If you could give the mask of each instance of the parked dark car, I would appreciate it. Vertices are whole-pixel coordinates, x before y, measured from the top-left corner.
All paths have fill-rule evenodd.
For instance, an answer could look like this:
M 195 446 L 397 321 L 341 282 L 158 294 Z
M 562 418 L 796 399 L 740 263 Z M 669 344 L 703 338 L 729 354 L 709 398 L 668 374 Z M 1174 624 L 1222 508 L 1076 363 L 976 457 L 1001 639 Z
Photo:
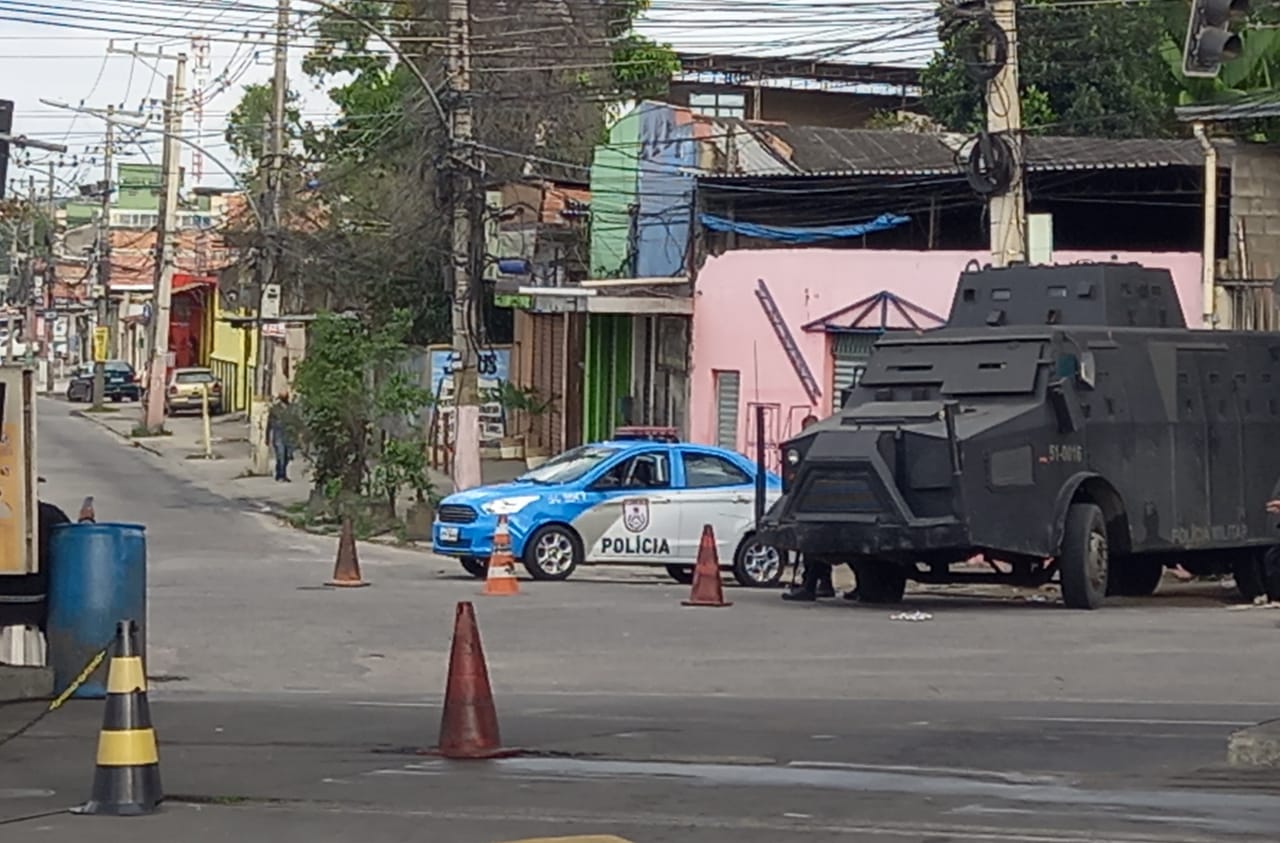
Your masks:
M 142 390 L 139 378 L 133 367 L 125 361 L 107 361 L 105 365 L 104 382 L 104 397 L 114 402 L 127 400 L 136 402 L 140 400 Z M 91 402 L 94 397 L 94 363 L 87 363 L 77 367 L 67 388 L 67 400 L 74 402 Z

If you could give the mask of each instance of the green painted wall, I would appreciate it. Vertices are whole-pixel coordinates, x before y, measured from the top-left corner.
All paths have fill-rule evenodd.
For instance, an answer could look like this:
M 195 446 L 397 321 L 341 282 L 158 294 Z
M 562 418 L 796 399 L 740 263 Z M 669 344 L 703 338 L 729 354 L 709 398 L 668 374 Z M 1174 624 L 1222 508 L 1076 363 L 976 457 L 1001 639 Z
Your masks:
M 587 324 L 585 373 L 584 382 L 584 442 L 594 442 L 610 438 L 616 428 L 622 424 L 621 400 L 631 395 L 632 345 L 632 317 L 625 315 L 590 315 Z
M 160 166 L 145 164 L 120 164 L 118 168 L 118 189 L 113 206 L 121 210 L 138 211 L 155 211 L 159 209 L 162 171 Z
M 637 202 L 638 166 L 641 119 L 638 109 L 620 119 L 610 130 L 610 143 L 596 147 L 590 179 L 592 212 L 590 232 L 591 241 L 590 262 L 593 278 L 628 277 L 631 273 L 627 264 L 631 224 L 630 206 Z

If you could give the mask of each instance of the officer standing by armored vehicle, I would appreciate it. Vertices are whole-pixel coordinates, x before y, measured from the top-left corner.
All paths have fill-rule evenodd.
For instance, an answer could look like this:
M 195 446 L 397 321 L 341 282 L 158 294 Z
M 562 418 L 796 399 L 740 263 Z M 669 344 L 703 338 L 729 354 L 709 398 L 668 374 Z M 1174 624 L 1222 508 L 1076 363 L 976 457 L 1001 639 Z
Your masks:
M 1110 595 L 1144 596 L 1156 591 L 1165 568 L 1180 564 L 1194 575 L 1231 572 L 1248 596 L 1250 583 L 1275 592 L 1280 583 L 1268 582 L 1266 555 L 1280 540 L 1263 505 L 1280 473 L 1280 337 L 1266 334 L 1188 329 L 1170 273 L 1133 264 L 1078 264 L 977 269 L 961 275 L 945 329 L 879 340 L 860 382 L 839 414 L 782 445 L 783 494 L 766 515 L 759 537 L 779 549 L 853 565 L 863 603 L 898 603 L 909 580 L 931 583 L 977 581 L 1036 587 L 1057 580 L 1066 606 L 1094 610 Z M 986 574 L 951 569 L 976 555 L 1004 564 Z

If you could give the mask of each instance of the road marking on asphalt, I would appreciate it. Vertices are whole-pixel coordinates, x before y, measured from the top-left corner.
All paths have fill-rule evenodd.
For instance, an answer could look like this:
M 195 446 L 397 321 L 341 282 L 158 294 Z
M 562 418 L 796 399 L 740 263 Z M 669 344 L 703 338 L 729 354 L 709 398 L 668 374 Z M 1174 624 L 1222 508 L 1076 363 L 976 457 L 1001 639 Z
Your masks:
M 1062 777 L 1046 775 L 1028 775 L 1019 773 L 967 768 L 955 768 L 934 766 L 861 764 L 848 762 L 812 761 L 795 760 L 787 763 L 785 766 L 800 769 L 839 770 L 932 775 L 942 775 L 965 778 L 978 778 L 1002 781 L 1013 784 L 1053 784 L 1062 782 Z
M 631 843 L 633 842 L 613 835 L 588 835 L 586 836 L 558 837 L 553 838 L 547 837 L 529 838 L 513 841 L 507 843 Z
M 1130 718 L 1082 717 L 1044 717 L 1016 716 L 1005 719 L 1016 721 L 1031 722 L 1082 723 L 1099 724 L 1148 725 L 1171 725 L 1240 727 L 1256 725 L 1253 721 L 1204 720 L 1186 719 Z

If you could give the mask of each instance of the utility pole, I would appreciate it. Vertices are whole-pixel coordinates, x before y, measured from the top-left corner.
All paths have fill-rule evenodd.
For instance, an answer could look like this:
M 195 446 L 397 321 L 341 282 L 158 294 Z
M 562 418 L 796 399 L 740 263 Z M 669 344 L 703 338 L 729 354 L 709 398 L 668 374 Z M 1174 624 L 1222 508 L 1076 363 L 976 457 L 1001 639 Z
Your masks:
M 48 270 L 55 265 L 58 246 L 56 215 L 56 186 L 55 163 L 51 161 L 47 163 L 48 195 L 48 240 L 50 245 L 49 256 L 43 281 L 44 333 L 44 354 L 46 365 L 45 376 L 46 392 L 51 394 L 55 391 L 54 382 L 54 369 L 55 357 L 54 348 L 56 316 L 50 320 L 49 315 L 55 313 L 54 289 L 50 279 L 57 277 Z
M 448 0 L 448 77 L 451 141 L 449 164 L 451 180 L 449 194 L 452 205 L 452 349 L 458 356 L 453 375 L 455 398 L 453 485 L 456 491 L 481 485 L 481 476 L 477 339 L 472 330 L 480 317 L 474 302 L 471 276 L 473 244 L 475 176 L 477 171 L 473 142 L 473 115 L 471 99 L 471 44 L 469 0 Z
M 28 176 L 28 223 L 26 251 L 23 270 L 24 283 L 23 288 L 26 293 L 26 318 L 24 322 L 24 330 L 27 346 L 26 358 L 29 364 L 33 359 L 33 346 L 37 340 L 36 323 L 37 325 L 36 294 L 34 264 L 36 237 L 36 192 L 34 176 Z
M 278 0 L 274 59 L 273 100 L 270 133 L 267 140 L 266 200 L 263 204 L 266 218 L 264 222 L 265 245 L 259 260 L 257 321 L 258 359 L 258 392 L 260 399 L 250 412 L 253 472 L 266 474 L 269 462 L 266 440 L 266 421 L 274 385 L 274 340 L 269 338 L 265 328 L 267 318 L 278 316 L 275 305 L 283 298 L 280 294 L 283 252 L 281 217 L 284 183 L 284 163 L 287 151 L 285 129 L 288 86 L 288 47 L 290 0 Z
M 165 128 L 160 226 L 157 235 L 158 253 L 155 292 L 152 308 L 152 340 L 143 426 L 148 432 L 157 433 L 163 429 L 165 414 L 165 391 L 168 357 L 168 340 L 173 278 L 177 260 L 178 210 L 183 99 L 185 95 L 186 54 L 179 54 L 175 75 L 168 77 L 164 116 Z
M 95 332 L 106 329 L 108 324 L 110 266 L 111 258 L 110 223 L 111 198 L 114 180 L 114 105 L 107 108 L 105 142 L 103 158 L 104 168 L 104 178 L 98 227 L 98 246 L 96 254 L 96 282 L 97 286 Z M 105 394 L 105 361 L 94 359 L 93 406 L 95 410 L 103 409 Z M 114 332 L 108 332 L 108 356 L 112 353 L 114 342 Z
M 1017 0 L 990 0 L 990 6 L 995 22 L 1004 33 L 1008 44 L 1007 61 L 987 87 L 987 131 L 1006 140 L 1013 155 L 1013 176 L 1007 191 L 989 198 L 990 248 L 993 265 L 999 267 L 1027 260 L 1027 237 L 1025 195 L 1025 184 L 1023 176 L 1022 122 L 1019 77 Z

